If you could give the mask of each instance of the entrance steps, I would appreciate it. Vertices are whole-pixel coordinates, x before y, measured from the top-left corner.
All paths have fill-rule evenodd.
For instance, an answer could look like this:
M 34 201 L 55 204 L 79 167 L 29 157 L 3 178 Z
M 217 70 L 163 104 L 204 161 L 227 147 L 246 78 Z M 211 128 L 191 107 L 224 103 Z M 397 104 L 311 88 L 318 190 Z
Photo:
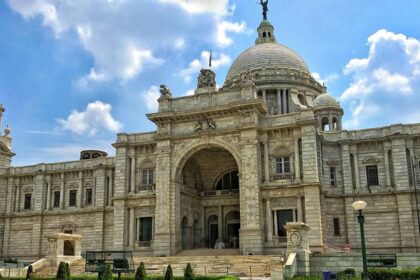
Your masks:
M 269 277 L 274 267 L 276 271 L 283 270 L 283 258 L 279 256 L 258 255 L 252 256 L 242 256 L 235 250 L 216 250 L 208 249 L 208 254 L 212 253 L 214 255 L 203 255 L 207 249 L 205 250 L 190 250 L 184 251 L 175 256 L 167 257 L 133 257 L 135 268 L 137 268 L 141 261 L 145 264 L 146 271 L 148 275 L 164 275 L 168 264 L 170 264 L 175 275 L 183 275 L 187 263 L 191 264 L 194 274 L 199 275 L 233 275 L 241 277 Z M 85 272 L 85 259 L 74 261 L 70 266 L 71 275 L 81 275 L 92 274 Z M 36 272 L 36 276 L 55 276 L 56 271 L 56 267 L 46 267 L 41 270 Z M 230 256 L 225 254 L 231 253 Z

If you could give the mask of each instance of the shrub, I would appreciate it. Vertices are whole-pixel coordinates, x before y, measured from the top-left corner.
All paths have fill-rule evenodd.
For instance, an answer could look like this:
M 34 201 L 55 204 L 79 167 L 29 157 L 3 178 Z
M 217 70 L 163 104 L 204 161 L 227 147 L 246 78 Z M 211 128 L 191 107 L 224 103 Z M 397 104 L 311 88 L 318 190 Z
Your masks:
M 370 280 L 397 280 L 395 279 L 413 280 L 420 279 L 420 268 L 414 269 L 383 269 L 375 268 L 373 269 L 369 269 L 368 274 Z
M 170 264 L 169 264 L 166 270 L 164 279 L 167 280 L 174 280 L 173 273 L 172 269 Z
M 57 272 L 56 277 L 57 280 L 70 280 L 67 278 L 66 267 L 66 266 L 64 262 L 60 262 L 58 268 Z
M 142 261 L 136 271 L 135 276 L 135 280 L 146 280 L 147 277 L 145 267 L 143 262 Z
M 187 263 L 187 265 L 184 272 L 184 280 L 193 280 L 194 278 L 194 277 L 191 265 L 190 263 Z
M 25 279 L 28 280 L 30 280 L 32 277 L 33 269 L 32 265 L 29 265 L 27 271 Z
M 65 263 L 65 267 L 66 271 L 67 279 L 70 280 L 70 276 L 71 278 L 70 273 L 70 267 L 69 263 Z
M 102 273 L 99 280 L 113 280 L 113 277 L 110 265 L 106 265 L 104 272 Z

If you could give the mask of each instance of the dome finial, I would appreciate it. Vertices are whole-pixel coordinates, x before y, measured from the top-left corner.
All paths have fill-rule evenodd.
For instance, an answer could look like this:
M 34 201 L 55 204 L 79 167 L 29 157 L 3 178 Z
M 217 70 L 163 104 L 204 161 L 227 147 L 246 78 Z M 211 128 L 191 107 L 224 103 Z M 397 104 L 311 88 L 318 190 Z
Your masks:
M 267 20 L 267 12 L 269 11 L 268 6 L 268 0 L 260 0 L 260 3 L 257 3 L 261 5 L 263 10 L 262 14 L 263 16 L 263 20 Z

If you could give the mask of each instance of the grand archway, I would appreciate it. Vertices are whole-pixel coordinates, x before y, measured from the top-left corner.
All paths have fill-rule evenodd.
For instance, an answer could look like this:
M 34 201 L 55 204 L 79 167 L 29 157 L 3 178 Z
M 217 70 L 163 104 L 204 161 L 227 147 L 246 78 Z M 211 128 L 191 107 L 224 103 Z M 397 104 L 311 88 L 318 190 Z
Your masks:
M 180 163 L 181 165 L 177 171 L 177 181 L 180 187 L 180 210 L 179 217 L 182 217 L 180 228 L 180 249 L 195 248 L 234 248 L 234 245 L 238 243 L 240 223 L 239 222 L 239 196 L 240 178 L 239 167 L 236 159 L 231 152 L 224 148 L 217 145 L 203 145 L 199 149 L 193 148 Z M 226 223 L 226 217 L 232 217 L 227 214 L 235 210 L 237 223 L 232 227 L 231 223 Z M 190 226 L 186 226 L 186 220 L 191 221 L 196 221 Z M 235 233 L 236 237 L 235 242 L 232 234 Z M 188 239 L 192 241 L 188 243 Z

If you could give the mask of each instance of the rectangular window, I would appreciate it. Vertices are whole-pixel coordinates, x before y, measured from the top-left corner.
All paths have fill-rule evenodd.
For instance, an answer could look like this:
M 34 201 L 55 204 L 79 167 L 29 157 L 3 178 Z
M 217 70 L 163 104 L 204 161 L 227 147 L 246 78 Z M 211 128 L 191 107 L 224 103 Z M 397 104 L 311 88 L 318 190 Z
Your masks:
M 284 228 L 284 224 L 285 226 L 287 222 L 293 222 L 294 220 L 294 210 L 290 209 L 285 209 L 287 210 L 278 210 L 276 214 L 277 214 L 277 222 L 278 236 L 282 237 L 286 237 L 287 235 L 286 229 Z
M 54 191 L 53 203 L 53 207 L 57 208 L 60 207 L 60 191 Z
M 70 190 L 69 193 L 69 206 L 76 206 L 77 202 L 77 190 Z
M 378 174 L 377 166 L 375 165 L 369 165 L 371 166 L 366 166 L 367 182 L 368 186 L 375 186 L 379 185 Z
M 26 210 L 31 209 L 31 194 L 25 194 L 24 199 L 24 209 Z
M 280 158 L 276 158 L 276 174 L 290 173 L 290 158 L 288 157 L 278 157 Z
M 336 168 L 334 167 L 330 167 L 330 186 L 335 187 L 336 185 Z
M 334 230 L 334 234 L 335 236 L 339 236 L 341 235 L 340 232 L 340 223 L 339 218 L 334 218 L 333 220 Z
M 145 217 L 138 219 L 140 220 L 140 224 L 139 241 L 151 241 L 152 239 L 152 225 L 153 227 L 152 221 L 152 217 Z
M 92 205 L 93 195 L 93 190 L 90 188 L 88 188 L 87 190 L 86 188 L 85 204 L 86 205 Z
M 142 173 L 142 184 L 145 185 L 152 185 L 154 182 L 154 170 L 152 169 L 148 169 L 150 170 L 143 170 Z

